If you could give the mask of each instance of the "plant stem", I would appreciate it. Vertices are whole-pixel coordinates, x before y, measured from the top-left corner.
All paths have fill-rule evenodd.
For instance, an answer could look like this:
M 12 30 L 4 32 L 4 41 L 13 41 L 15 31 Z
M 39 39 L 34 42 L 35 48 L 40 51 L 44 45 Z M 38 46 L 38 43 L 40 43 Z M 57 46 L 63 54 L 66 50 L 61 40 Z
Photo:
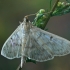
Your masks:
M 52 13 L 55 9 L 59 1 L 60 0 L 57 0 L 53 6 L 51 10 Z
M 46 26 L 51 16 L 51 15 L 55 9 L 59 1 L 60 0 L 57 0 L 53 6 L 51 10 L 48 15 L 47 19 L 44 26 L 45 27 L 44 30 L 46 29 Z

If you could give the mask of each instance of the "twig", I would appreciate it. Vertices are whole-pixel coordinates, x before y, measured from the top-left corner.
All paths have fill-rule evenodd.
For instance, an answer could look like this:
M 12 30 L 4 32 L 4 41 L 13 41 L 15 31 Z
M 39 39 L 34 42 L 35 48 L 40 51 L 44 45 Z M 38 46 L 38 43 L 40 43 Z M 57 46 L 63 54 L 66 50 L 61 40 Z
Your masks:
M 46 29 L 46 26 L 51 16 L 51 15 L 55 9 L 59 1 L 60 0 L 57 0 L 53 6 L 51 10 L 48 15 L 47 19 L 44 26 L 45 27 L 44 30 Z
M 55 4 L 53 6 L 51 10 L 51 13 L 54 11 L 59 1 L 60 0 L 57 0 Z

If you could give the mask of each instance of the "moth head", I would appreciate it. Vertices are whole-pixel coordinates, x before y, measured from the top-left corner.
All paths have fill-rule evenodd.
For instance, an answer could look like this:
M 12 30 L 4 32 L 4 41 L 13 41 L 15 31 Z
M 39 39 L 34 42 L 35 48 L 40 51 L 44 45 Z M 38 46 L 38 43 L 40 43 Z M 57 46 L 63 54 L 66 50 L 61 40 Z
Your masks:
M 25 23 L 29 22 L 29 20 L 27 16 L 24 17 L 24 21 Z
M 28 18 L 28 16 L 25 16 L 24 18 L 23 25 L 25 29 L 29 30 L 31 25 L 30 26 L 31 23 Z

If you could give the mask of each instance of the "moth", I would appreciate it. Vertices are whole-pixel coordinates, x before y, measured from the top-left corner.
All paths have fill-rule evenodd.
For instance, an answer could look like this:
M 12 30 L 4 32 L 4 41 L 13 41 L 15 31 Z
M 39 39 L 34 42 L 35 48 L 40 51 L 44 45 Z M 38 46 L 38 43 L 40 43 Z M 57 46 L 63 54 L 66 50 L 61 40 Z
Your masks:
M 39 28 L 36 28 L 38 27 L 32 25 L 30 21 L 29 21 L 27 17 L 24 17 L 24 20 L 17 28 L 6 41 L 3 46 L 1 51 L 1 55 L 2 55 L 7 58 L 9 59 L 20 58 L 21 58 L 21 68 L 23 64 L 26 60 L 26 56 L 27 57 L 30 59 L 40 62 L 42 62 L 50 60 L 54 58 L 54 56 L 62 56 L 66 55 L 70 53 L 70 41 L 67 41 L 69 40 L 63 38 L 59 36 L 43 30 Z

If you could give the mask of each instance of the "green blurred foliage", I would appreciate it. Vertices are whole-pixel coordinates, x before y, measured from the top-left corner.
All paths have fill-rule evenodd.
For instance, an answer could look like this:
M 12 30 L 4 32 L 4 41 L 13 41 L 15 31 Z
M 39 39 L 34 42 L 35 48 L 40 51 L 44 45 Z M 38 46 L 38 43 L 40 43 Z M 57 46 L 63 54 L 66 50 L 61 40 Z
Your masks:
M 70 3 L 60 2 L 58 2 L 57 6 L 52 14 L 52 16 L 60 16 L 65 14 L 70 13 Z
M 25 15 L 26 15 L 38 12 L 40 8 L 41 10 L 42 8 L 46 10 L 47 12 L 47 8 L 49 12 L 50 10 L 50 4 L 49 6 L 50 0 L 0 0 L 0 48 L 1 50 L 2 46 L 5 41 L 11 34 L 16 28 L 19 24 L 19 21 L 23 22 L 22 21 L 23 19 Z M 70 70 L 70 65 L 69 67 L 70 63 L 70 60 L 69 62 L 70 57 L 68 56 L 64 57 L 55 57 L 53 60 L 42 63 L 32 64 L 34 63 L 27 63 L 27 64 L 23 66 L 23 70 Z M 70 14 L 67 14 L 67 15 L 56 17 L 52 17 L 48 23 L 47 28 L 49 29 L 47 30 L 53 33 L 61 36 L 70 40 Z M 11 61 L 1 56 L 0 57 L 0 70 L 14 70 L 16 69 L 20 62 L 20 60 L 19 59 L 15 59 Z M 52 3 L 52 7 L 53 5 L 54 4 L 56 0 L 53 0 Z M 33 20 L 34 17 L 30 16 L 32 17 L 29 17 L 30 20 Z M 66 1 L 64 0 L 59 0 L 62 1 Z

